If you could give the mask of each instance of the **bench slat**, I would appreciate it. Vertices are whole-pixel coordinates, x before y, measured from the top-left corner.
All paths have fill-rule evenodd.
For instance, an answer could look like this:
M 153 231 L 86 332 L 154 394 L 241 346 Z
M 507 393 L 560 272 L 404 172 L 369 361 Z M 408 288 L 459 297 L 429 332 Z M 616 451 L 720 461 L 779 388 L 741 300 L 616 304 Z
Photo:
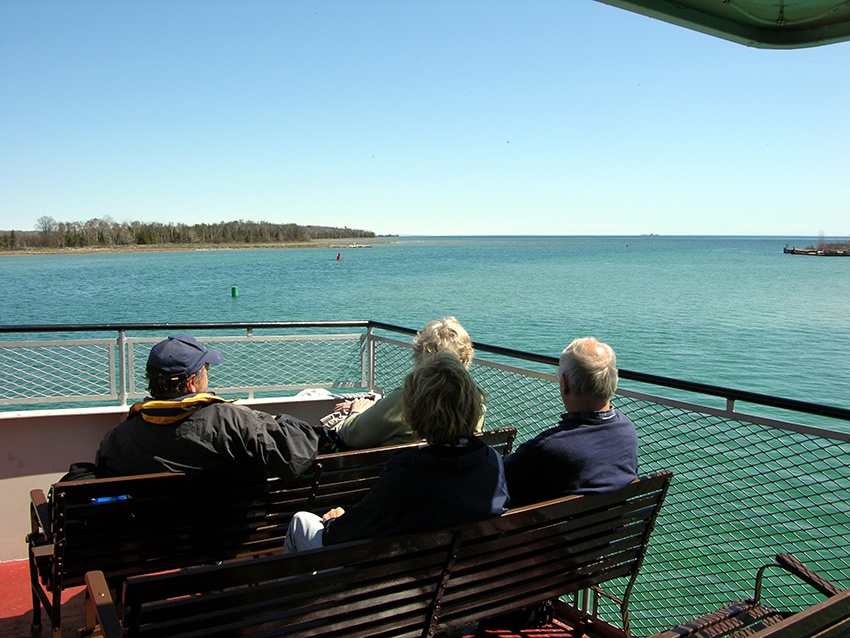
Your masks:
M 850 590 L 845 590 L 816 605 L 783 620 L 776 624 L 753 635 L 752 638 L 806 638 L 814 636 L 821 638 L 838 638 L 850 635 Z
M 137 577 L 126 582 L 124 601 L 136 617 L 144 636 L 179 635 L 182 628 L 217 627 L 234 623 L 244 628 L 270 624 L 287 626 L 289 631 L 304 631 L 316 624 L 322 625 L 335 615 L 353 625 L 363 623 L 376 632 L 382 624 L 405 623 L 393 613 L 376 613 L 375 603 L 391 608 L 403 601 L 412 626 L 422 626 L 430 608 L 435 588 L 452 546 L 453 534 L 446 532 L 327 548 L 295 555 L 279 555 L 209 567 L 182 570 L 177 573 Z M 213 613 L 226 601 L 228 607 Z M 226 585 L 227 591 L 216 591 Z

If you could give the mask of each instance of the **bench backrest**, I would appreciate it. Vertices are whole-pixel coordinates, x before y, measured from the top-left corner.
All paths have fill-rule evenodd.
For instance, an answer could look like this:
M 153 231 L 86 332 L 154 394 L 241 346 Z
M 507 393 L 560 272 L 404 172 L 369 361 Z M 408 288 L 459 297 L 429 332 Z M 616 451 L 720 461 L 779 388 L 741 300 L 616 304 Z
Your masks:
M 415 447 L 418 443 L 320 455 L 309 473 L 293 481 L 285 482 L 278 479 L 271 479 L 267 499 L 267 518 L 265 526 L 246 550 L 253 553 L 277 551 L 281 548 L 289 522 L 297 511 L 308 511 L 321 515 L 335 507 L 349 508 L 361 500 L 377 480 L 387 461 L 401 451 Z M 492 447 L 504 457 L 510 453 L 517 434 L 516 427 L 485 431 L 478 435 L 481 441 Z
M 82 584 L 86 571 L 99 568 L 111 579 L 227 559 L 246 553 L 261 553 L 280 550 L 290 520 L 296 511 L 307 510 L 322 514 L 336 506 L 349 507 L 361 499 L 378 477 L 386 461 L 399 451 L 415 444 L 319 456 L 310 470 L 294 481 L 267 479 L 259 472 L 171 474 L 161 474 L 58 483 L 53 486 L 53 533 L 57 548 L 51 569 L 42 571 L 42 578 L 53 588 L 53 579 L 61 579 L 61 588 Z M 506 453 L 516 436 L 516 428 L 484 432 L 481 439 Z
M 110 579 L 229 558 L 239 554 L 239 548 L 252 541 L 265 522 L 268 481 L 258 472 L 238 473 L 164 474 L 54 484 L 53 529 L 56 547 L 49 578 L 61 579 L 62 588 L 84 582 L 84 573 L 98 565 Z
M 242 635 L 265 631 L 271 635 L 304 636 L 419 636 L 429 620 L 434 598 L 454 537 L 449 531 L 376 541 L 364 541 L 297 554 L 268 556 L 167 574 L 137 577 L 126 581 L 123 598 L 127 636 L 177 636 L 190 631 L 206 636 Z
M 278 555 L 127 579 L 123 595 L 126 633 L 130 636 L 175 636 L 190 628 L 208 637 L 268 631 L 268 635 L 307 636 L 418 636 L 456 629 L 475 620 L 624 576 L 629 577 L 629 589 L 639 569 L 648 537 L 670 480 L 669 472 L 643 478 L 609 495 L 573 496 L 508 512 L 503 516 L 438 532 L 346 544 L 292 555 Z
M 411 444 L 365 450 L 324 455 L 319 459 L 320 475 L 316 486 L 306 509 L 318 514 L 323 514 L 334 507 L 347 507 L 361 500 L 376 481 L 385 463 L 398 452 L 410 448 Z M 505 458 L 510 452 L 517 433 L 516 427 L 496 430 L 485 431 L 477 436 L 483 442 L 493 448 Z

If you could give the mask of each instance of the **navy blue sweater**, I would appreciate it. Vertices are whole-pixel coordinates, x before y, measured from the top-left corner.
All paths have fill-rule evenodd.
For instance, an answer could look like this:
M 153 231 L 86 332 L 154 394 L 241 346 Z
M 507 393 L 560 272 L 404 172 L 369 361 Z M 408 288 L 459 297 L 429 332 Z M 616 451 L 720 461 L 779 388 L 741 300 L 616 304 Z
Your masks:
M 506 479 L 511 498 L 510 505 L 515 507 L 548 500 L 570 494 L 596 493 L 614 490 L 624 486 L 636 478 L 638 443 L 634 424 L 622 413 L 615 409 L 601 412 L 583 413 L 565 413 L 557 426 L 524 443 L 504 461 Z
M 501 514 L 505 509 L 508 500 L 501 455 L 474 438 L 466 447 L 425 446 L 403 451 L 388 461 L 376 483 L 362 500 L 339 517 L 326 522 L 323 544 L 328 545 L 363 539 L 388 537 L 401 534 L 436 530 Z

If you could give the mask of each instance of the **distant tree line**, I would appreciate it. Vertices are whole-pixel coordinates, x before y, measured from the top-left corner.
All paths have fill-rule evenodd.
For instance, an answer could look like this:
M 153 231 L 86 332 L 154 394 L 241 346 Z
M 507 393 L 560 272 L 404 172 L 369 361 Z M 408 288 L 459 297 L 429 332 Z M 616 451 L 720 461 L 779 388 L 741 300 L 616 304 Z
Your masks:
M 28 248 L 70 248 L 182 244 L 263 244 L 308 242 L 312 239 L 341 238 L 370 238 L 375 236 L 374 232 L 357 229 L 289 224 L 277 224 L 242 220 L 209 224 L 158 223 L 128 222 L 118 223 L 109 216 L 91 219 L 85 222 L 57 222 L 53 217 L 43 216 L 37 220 L 35 231 L 0 231 L 0 249 L 10 250 Z

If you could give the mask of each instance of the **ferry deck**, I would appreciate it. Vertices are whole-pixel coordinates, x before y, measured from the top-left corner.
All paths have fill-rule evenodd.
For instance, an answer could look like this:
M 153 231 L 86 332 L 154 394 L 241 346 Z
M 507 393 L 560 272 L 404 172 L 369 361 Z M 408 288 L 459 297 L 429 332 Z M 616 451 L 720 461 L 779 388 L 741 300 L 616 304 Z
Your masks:
M 670 469 L 675 476 L 658 520 L 630 604 L 632 628 L 635 635 L 648 635 L 752 594 L 754 573 L 778 552 L 789 552 L 827 579 L 847 589 L 850 582 L 850 410 L 783 399 L 621 370 L 621 382 L 614 404 L 636 422 L 640 440 L 640 474 Z M 145 395 L 143 365 L 151 345 L 169 334 L 188 331 L 222 352 L 225 362 L 216 367 L 212 383 L 217 393 L 274 414 L 286 411 L 314 423 L 332 410 L 335 397 L 397 388 L 410 368 L 412 329 L 369 321 L 292 323 L 1 327 L 0 366 L 7 381 L 0 390 L 0 439 L 4 455 L 0 485 L 5 514 L 0 525 L 0 636 L 28 634 L 32 610 L 26 554 L 30 489 L 46 489 L 66 472 L 72 462 L 91 460 L 103 433 L 123 418 L 129 404 Z M 517 427 L 517 444 L 553 424 L 562 410 L 557 391 L 557 358 L 476 342 L 476 357 L 470 370 L 487 395 L 486 429 Z M 764 588 L 774 607 L 800 611 L 820 601 L 818 594 L 782 574 L 768 574 Z M 66 591 L 63 627 L 72 627 L 82 616 L 82 590 Z M 618 617 L 603 601 L 600 614 Z

